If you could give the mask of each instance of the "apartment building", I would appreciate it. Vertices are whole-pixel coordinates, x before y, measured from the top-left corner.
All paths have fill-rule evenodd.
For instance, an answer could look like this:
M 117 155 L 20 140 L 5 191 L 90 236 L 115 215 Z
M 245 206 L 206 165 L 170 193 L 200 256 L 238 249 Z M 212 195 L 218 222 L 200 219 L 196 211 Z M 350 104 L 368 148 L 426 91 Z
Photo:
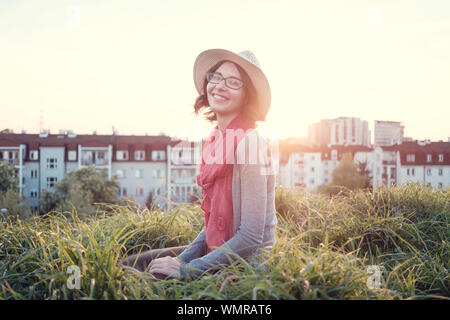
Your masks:
M 404 127 L 401 122 L 389 121 L 384 121 L 374 120 L 374 144 L 378 146 L 390 146 L 396 144 L 401 144 L 404 140 Z
M 174 140 L 167 136 L 121 136 L 116 133 L 112 135 L 77 135 L 69 131 L 56 134 L 45 132 L 38 134 L 23 134 L 4 133 L 0 134 L 0 161 L 9 161 L 15 167 L 20 192 L 34 211 L 39 211 L 39 199 L 44 189 L 53 190 L 55 184 L 62 180 L 68 172 L 88 166 L 92 166 L 98 169 L 106 169 L 109 180 L 113 175 L 117 176 L 120 186 L 119 197 L 132 199 L 143 206 L 149 195 L 155 195 L 155 201 L 163 206 L 171 202 L 181 202 L 189 200 L 189 192 L 196 192 L 196 175 L 198 171 L 195 162 L 179 164 L 179 161 L 173 161 L 174 151 L 179 151 L 179 146 L 183 146 L 182 151 L 186 153 L 199 154 L 199 150 L 189 149 L 197 146 L 178 140 Z M 180 176 L 176 173 L 181 170 Z
M 377 150 L 378 154 L 371 148 L 363 146 L 307 146 L 299 144 L 289 144 L 280 143 L 280 170 L 279 185 L 289 188 L 300 187 L 310 191 L 315 190 L 319 185 L 332 183 L 332 174 L 334 170 L 339 164 L 343 154 L 350 153 L 355 162 L 367 162 L 367 167 L 372 172 L 381 172 L 381 149 Z
M 280 143 L 280 175 L 278 184 L 288 188 L 301 187 L 311 191 L 316 189 L 320 184 L 328 184 L 332 182 L 332 173 L 339 164 L 343 154 L 350 152 L 355 163 L 366 163 L 371 183 L 374 189 L 382 185 L 399 184 L 411 181 L 424 183 L 438 189 L 450 186 L 450 142 L 441 142 L 419 141 L 415 140 L 411 142 L 404 142 L 398 145 L 388 146 L 375 146 L 370 148 L 363 146 L 331 146 L 327 147 L 319 146 L 314 147 L 290 143 Z
M 384 153 L 389 152 L 392 156 L 390 162 L 383 162 L 383 181 L 388 180 L 391 178 L 395 179 L 397 183 L 404 183 L 410 181 L 423 183 L 437 189 L 450 186 L 450 142 L 445 142 L 441 141 L 435 142 L 428 140 L 418 141 L 416 140 L 412 142 L 405 142 L 396 146 L 388 146 L 382 147 Z
M 308 135 L 310 142 L 319 146 L 336 145 L 360 145 L 370 147 L 371 143 L 371 134 L 368 128 L 368 122 L 354 117 L 340 117 L 336 119 L 325 119 L 313 124 L 309 125 Z

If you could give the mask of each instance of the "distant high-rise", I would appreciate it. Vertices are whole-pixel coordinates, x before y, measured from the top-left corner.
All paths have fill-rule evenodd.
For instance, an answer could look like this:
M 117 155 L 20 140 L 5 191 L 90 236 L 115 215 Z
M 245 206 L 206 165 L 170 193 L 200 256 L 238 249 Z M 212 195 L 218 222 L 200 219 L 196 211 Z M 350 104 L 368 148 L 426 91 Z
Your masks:
M 371 142 L 371 136 L 367 121 L 361 120 L 359 118 L 349 117 L 340 117 L 336 119 L 325 119 L 313 124 L 309 125 L 309 139 L 311 143 L 322 145 L 355 145 L 370 146 Z
M 374 144 L 378 146 L 390 146 L 396 144 L 401 144 L 404 139 L 404 126 L 401 125 L 401 122 L 389 121 L 381 121 L 375 120 L 374 125 Z

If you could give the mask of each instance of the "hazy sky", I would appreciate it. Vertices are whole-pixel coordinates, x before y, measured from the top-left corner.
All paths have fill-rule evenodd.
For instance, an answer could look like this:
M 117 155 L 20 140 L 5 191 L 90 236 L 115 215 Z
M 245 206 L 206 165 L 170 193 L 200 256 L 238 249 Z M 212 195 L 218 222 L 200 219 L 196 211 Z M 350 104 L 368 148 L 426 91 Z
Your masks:
M 357 117 L 368 121 L 373 135 L 373 120 L 401 121 L 405 127 L 405 135 L 418 139 L 447 140 L 450 134 L 450 0 L 419 1 L 409 0 L 299 1 L 230 0 L 226 1 L 198 0 L 131 1 L 95 0 L 0 0 L 0 129 L 11 128 L 16 132 L 38 133 L 42 109 L 44 126 L 56 134 L 61 129 L 70 129 L 76 133 L 112 134 L 112 125 L 122 134 L 166 134 L 182 136 L 207 135 L 213 126 L 191 112 L 196 95 L 192 73 L 194 60 L 201 51 L 212 48 L 223 48 L 233 51 L 252 50 L 259 59 L 272 87 L 272 106 L 267 118 L 266 128 L 282 137 L 306 136 L 308 124 L 324 119 L 342 116 Z

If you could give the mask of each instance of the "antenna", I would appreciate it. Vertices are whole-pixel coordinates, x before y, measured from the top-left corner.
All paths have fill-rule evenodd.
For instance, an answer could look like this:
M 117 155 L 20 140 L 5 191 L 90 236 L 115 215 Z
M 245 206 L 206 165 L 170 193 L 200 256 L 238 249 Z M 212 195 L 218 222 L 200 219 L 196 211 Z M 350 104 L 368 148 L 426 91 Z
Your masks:
M 43 130 L 44 121 L 43 114 L 43 109 L 40 109 L 40 115 L 39 130 L 40 134 Z

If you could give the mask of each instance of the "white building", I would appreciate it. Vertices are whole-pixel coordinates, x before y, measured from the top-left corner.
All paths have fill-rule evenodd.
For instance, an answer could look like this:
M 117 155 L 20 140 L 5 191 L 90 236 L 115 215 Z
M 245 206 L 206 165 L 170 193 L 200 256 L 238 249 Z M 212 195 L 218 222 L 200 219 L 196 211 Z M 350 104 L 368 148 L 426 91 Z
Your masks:
M 54 185 L 62 180 L 68 172 L 88 166 L 106 170 L 109 179 L 116 175 L 120 185 L 119 196 L 123 198 L 129 198 L 144 206 L 149 195 L 155 195 L 157 204 L 164 205 L 167 201 L 181 202 L 189 200 L 188 194 L 196 187 L 196 176 L 198 169 L 196 163 L 182 164 L 190 168 L 174 167 L 171 160 L 173 153 L 169 152 L 172 146 L 180 145 L 180 141 L 175 141 L 166 136 L 120 136 L 116 134 L 110 135 L 77 135 L 70 132 L 62 132 L 58 134 L 43 133 L 39 134 L 22 134 L 4 133 L 0 134 L 0 161 L 9 161 L 15 167 L 20 193 L 27 201 L 33 211 L 39 211 L 39 199 L 44 189 L 53 190 Z M 178 194 L 186 196 L 170 197 Z M 189 151 L 199 153 L 196 149 Z M 180 173 L 180 177 L 177 176 L 177 169 Z M 184 148 L 184 152 L 188 152 L 188 148 Z M 174 192 L 168 193 L 173 187 Z
M 349 146 L 309 147 L 298 144 L 280 144 L 281 153 L 280 162 L 280 175 L 278 184 L 290 189 L 299 186 L 311 191 L 316 189 L 320 184 L 328 184 L 332 182 L 332 173 L 339 163 L 343 154 L 350 152 L 355 163 L 366 163 L 372 187 L 376 188 L 381 185 L 400 184 L 410 181 L 424 183 L 438 189 L 444 187 L 450 186 L 450 142 L 417 141 L 411 142 L 404 142 L 398 145 L 368 148 L 363 146 Z
M 402 143 L 404 140 L 404 126 L 402 126 L 400 122 L 390 121 L 381 121 L 375 120 L 374 125 L 374 144 L 378 146 L 388 146 Z
M 368 128 L 368 122 L 354 117 L 338 117 L 340 118 L 322 120 L 309 126 L 309 139 L 311 143 L 321 146 L 328 145 L 352 145 L 371 146 L 371 134 Z

